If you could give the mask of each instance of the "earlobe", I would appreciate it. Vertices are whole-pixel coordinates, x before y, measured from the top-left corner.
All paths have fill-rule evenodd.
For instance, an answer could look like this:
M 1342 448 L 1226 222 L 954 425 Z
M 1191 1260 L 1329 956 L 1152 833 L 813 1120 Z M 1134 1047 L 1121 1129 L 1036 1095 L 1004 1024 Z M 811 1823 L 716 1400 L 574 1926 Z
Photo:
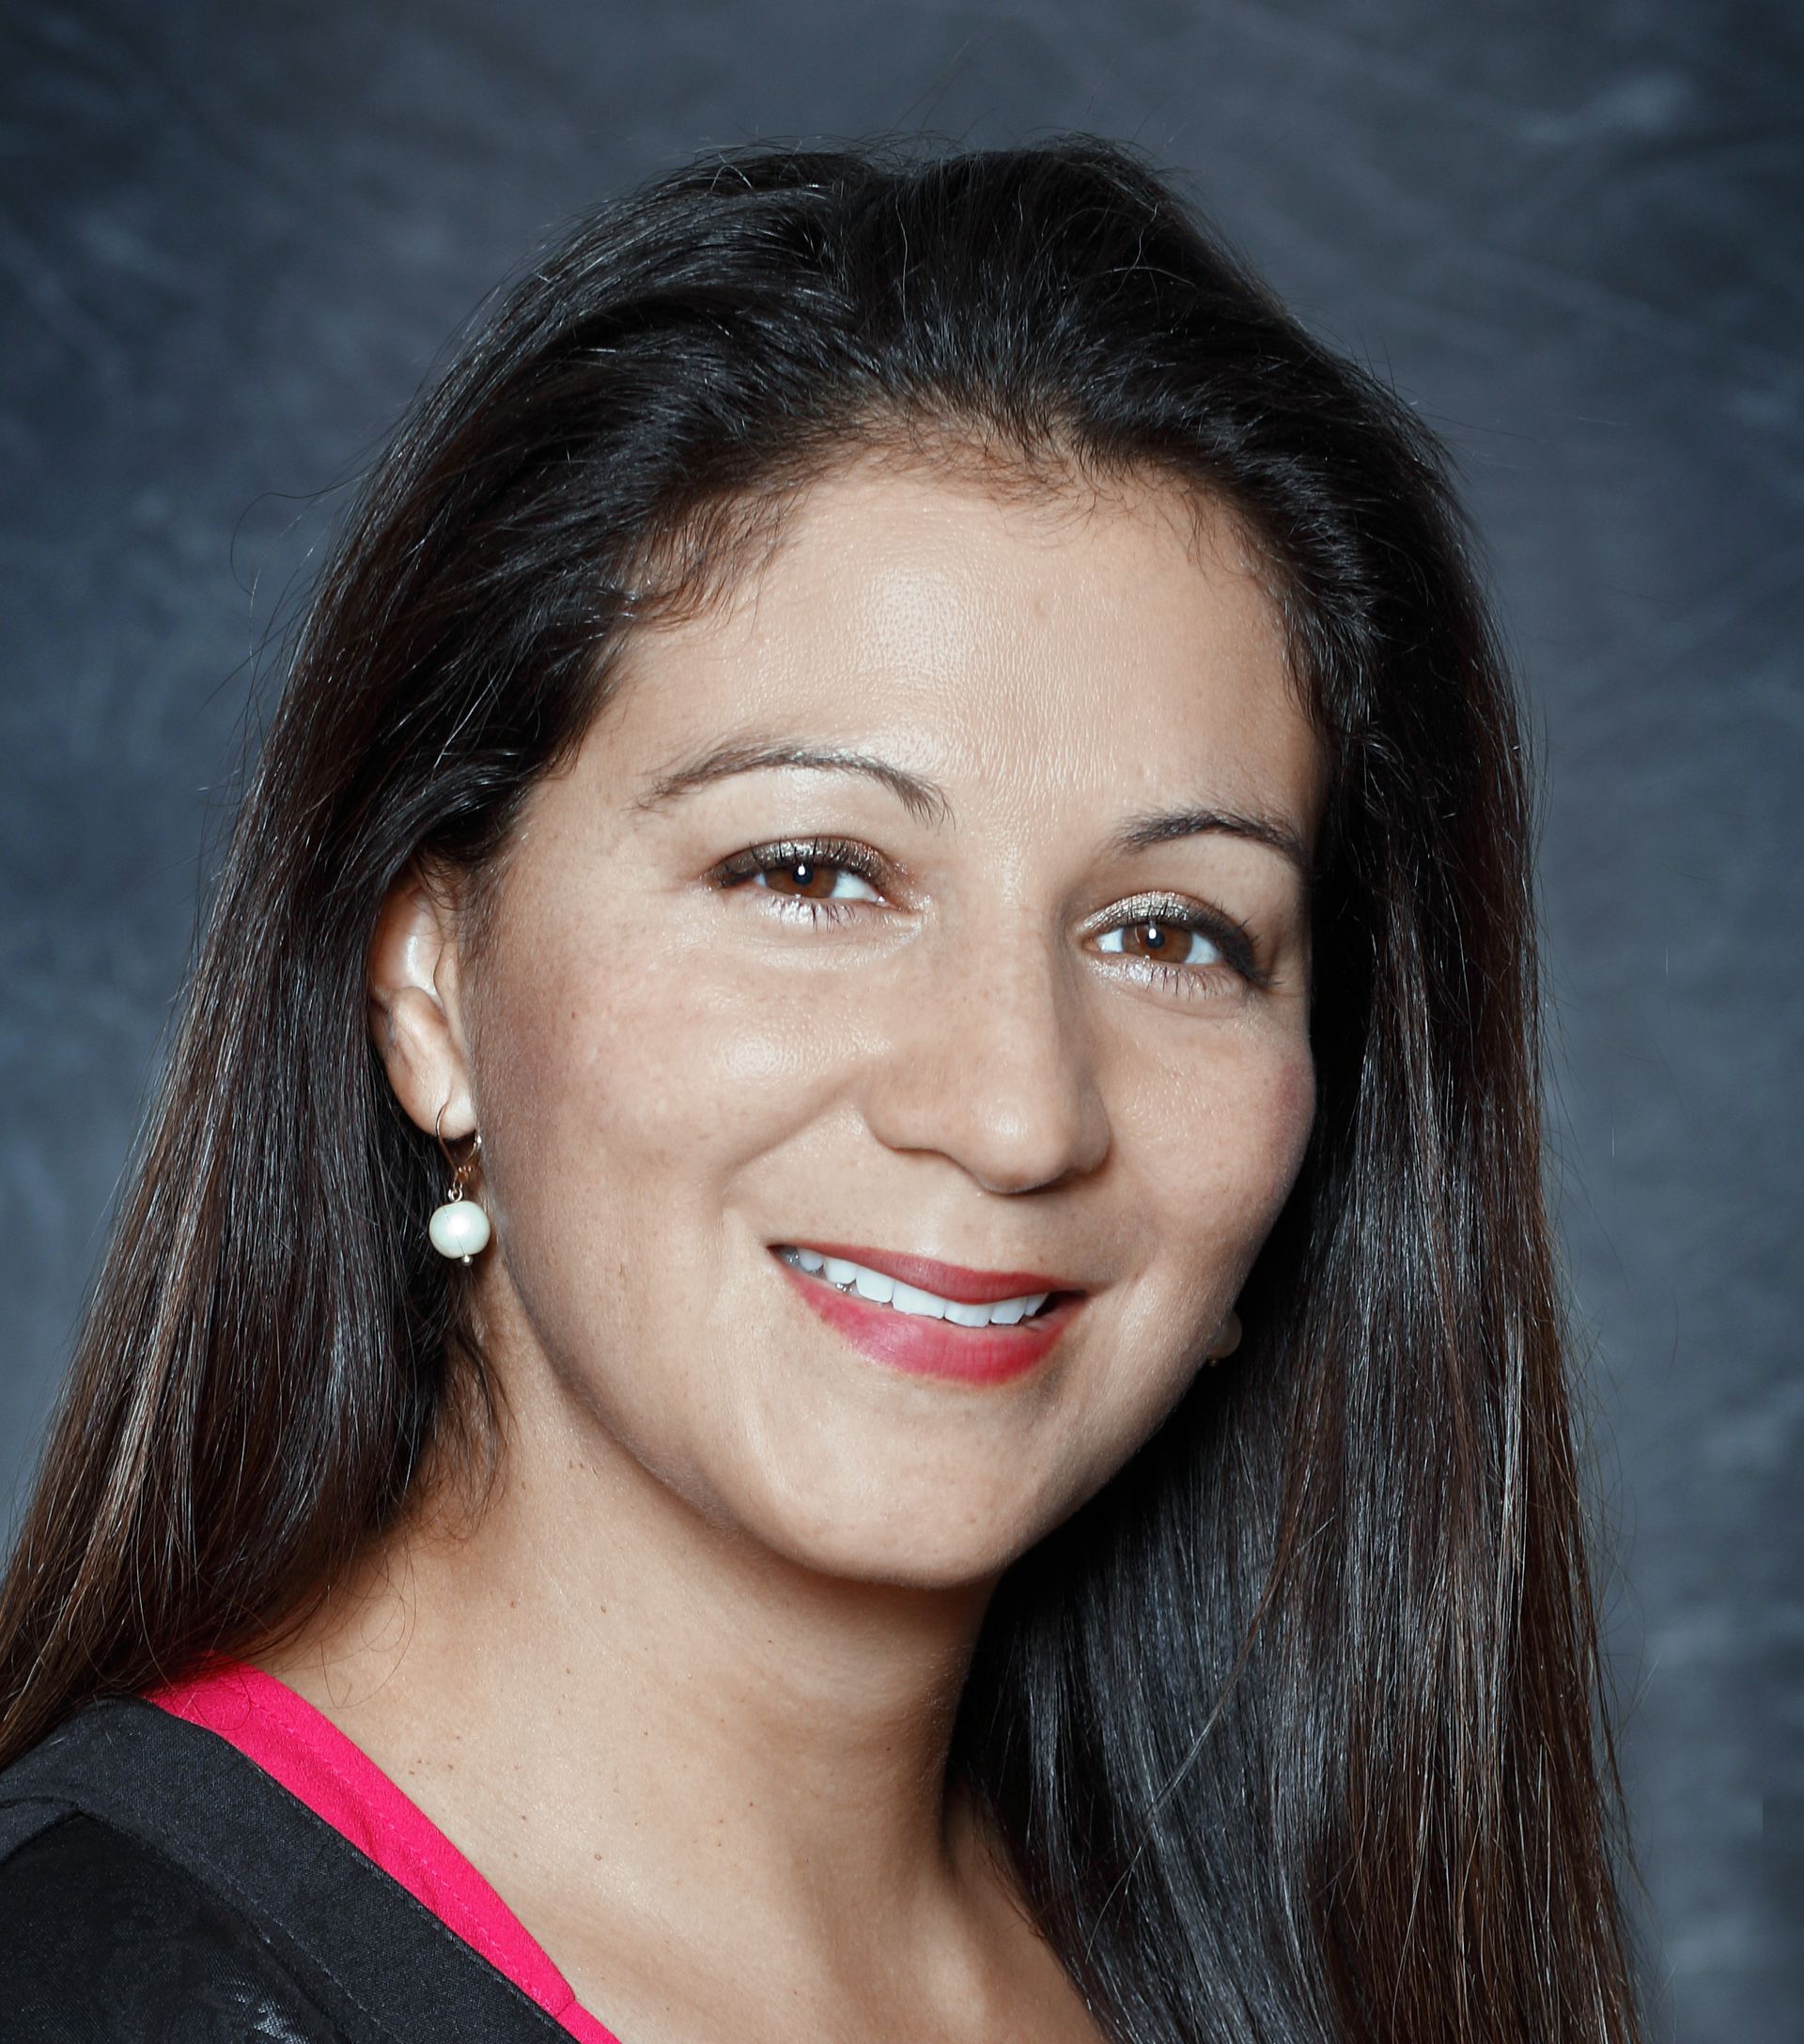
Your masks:
M 1242 1325 L 1237 1312 L 1231 1310 L 1226 1316 L 1205 1357 L 1205 1362 L 1212 1364 L 1225 1359 L 1236 1352 L 1241 1340 Z
M 368 1020 L 372 1037 L 399 1103 L 418 1127 L 455 1138 L 474 1129 L 476 1115 L 461 1009 L 455 898 L 446 886 L 413 864 L 393 882 L 381 908 L 367 951 Z

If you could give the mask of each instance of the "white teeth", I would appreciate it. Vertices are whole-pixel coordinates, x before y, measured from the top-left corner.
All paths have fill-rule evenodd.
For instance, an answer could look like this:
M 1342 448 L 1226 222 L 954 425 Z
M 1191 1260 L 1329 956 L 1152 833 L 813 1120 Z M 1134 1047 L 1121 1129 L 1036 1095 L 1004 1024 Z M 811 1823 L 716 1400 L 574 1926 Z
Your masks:
M 917 1317 L 942 1318 L 961 1326 L 981 1327 L 992 1324 L 1014 1324 L 1038 1311 L 1050 1294 L 1043 1293 L 981 1305 L 945 1299 L 850 1262 L 804 1247 L 785 1246 L 779 1251 L 785 1261 L 812 1275 L 818 1275 L 843 1291 L 854 1292 L 863 1298 Z

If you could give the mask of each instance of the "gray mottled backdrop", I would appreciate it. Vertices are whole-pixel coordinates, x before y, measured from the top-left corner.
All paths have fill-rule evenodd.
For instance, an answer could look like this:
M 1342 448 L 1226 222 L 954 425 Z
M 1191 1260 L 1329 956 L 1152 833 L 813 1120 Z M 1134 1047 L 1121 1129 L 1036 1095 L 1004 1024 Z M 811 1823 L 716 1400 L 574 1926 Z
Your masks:
M 1599 1509 L 1615 1562 L 1610 1631 L 1626 1703 L 1625 1765 L 1642 1861 L 1655 2033 L 1699 2044 L 1804 2037 L 1797 1822 L 1804 1613 L 1799 1506 L 1804 1378 L 1797 1366 L 1800 689 L 1800 187 L 1804 9 L 1689 0 L 1429 0 L 844 1 L 837 4 L 524 0 L 0 1 L 0 504 L 4 1189 L 0 1502 L 17 1488 L 39 1430 L 185 956 L 206 848 L 232 796 L 258 639 L 312 561 L 333 504 L 318 494 L 365 459 L 455 326 L 546 227 L 606 191 L 715 142 L 916 128 L 991 143 L 1076 125 L 1141 143 L 1176 169 L 1312 324 L 1389 377 L 1456 449 L 1543 737 L 1558 1187 L 1581 1324 Z M 325 1216 L 272 1212 L 271 1227 L 322 1227 Z

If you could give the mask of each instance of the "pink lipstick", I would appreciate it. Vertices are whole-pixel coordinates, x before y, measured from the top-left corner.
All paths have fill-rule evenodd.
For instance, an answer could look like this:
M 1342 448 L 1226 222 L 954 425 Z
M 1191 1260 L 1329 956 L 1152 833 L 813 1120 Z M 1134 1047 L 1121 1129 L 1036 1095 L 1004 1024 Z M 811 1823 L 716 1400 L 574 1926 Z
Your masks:
M 941 1297 L 970 1304 L 988 1304 L 1008 1298 L 1080 1288 L 1063 1278 L 1027 1271 L 982 1271 L 923 1257 L 887 1252 L 864 1247 L 830 1244 L 810 1240 L 807 1246 L 822 1255 L 851 1262 Z
M 1052 1349 L 1083 1304 L 1083 1292 L 1061 1287 L 1058 1279 L 1032 1272 L 982 1272 L 925 1258 L 891 1254 L 859 1247 L 811 1243 L 807 1247 L 961 1303 L 981 1304 L 1044 1292 L 1052 1294 L 1040 1311 L 1019 1323 L 974 1327 L 904 1310 L 843 1291 L 820 1275 L 811 1275 L 777 1257 L 787 1279 L 818 1316 L 870 1358 L 910 1372 L 983 1386 L 1009 1381 L 1034 1368 Z

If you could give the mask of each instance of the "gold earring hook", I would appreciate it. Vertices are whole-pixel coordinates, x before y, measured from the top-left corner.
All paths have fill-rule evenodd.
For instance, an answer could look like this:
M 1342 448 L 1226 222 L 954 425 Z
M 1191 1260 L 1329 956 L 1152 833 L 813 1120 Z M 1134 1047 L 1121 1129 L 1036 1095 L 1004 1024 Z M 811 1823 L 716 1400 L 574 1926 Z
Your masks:
M 442 1105 L 435 1117 L 434 1133 L 452 1173 L 451 1181 L 446 1190 L 446 1200 L 454 1202 L 462 1199 L 464 1192 L 464 1182 L 475 1167 L 477 1154 L 481 1146 L 480 1131 L 473 1132 L 471 1152 L 460 1163 L 454 1157 L 442 1131 L 442 1119 L 448 1102 Z

